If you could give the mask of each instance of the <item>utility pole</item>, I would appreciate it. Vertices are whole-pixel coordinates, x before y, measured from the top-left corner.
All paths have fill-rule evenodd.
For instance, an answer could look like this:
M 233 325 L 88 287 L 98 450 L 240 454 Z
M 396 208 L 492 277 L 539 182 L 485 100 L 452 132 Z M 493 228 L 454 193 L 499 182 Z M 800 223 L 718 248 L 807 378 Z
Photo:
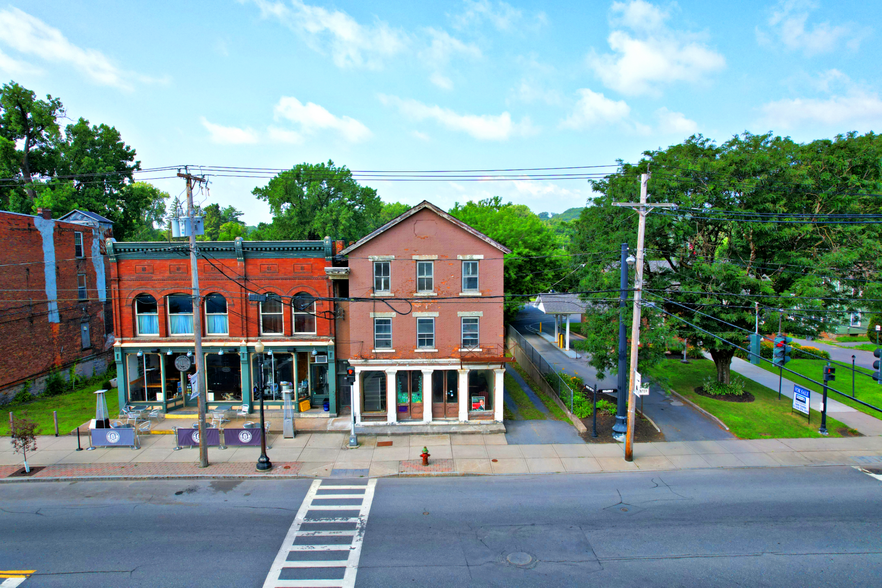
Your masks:
M 635 385 L 638 357 L 641 313 L 641 298 L 643 282 L 644 250 L 646 217 L 649 211 L 656 208 L 675 208 L 674 204 L 667 203 L 647 204 L 649 173 L 643 173 L 641 177 L 640 203 L 614 203 L 615 206 L 635 208 L 639 215 L 636 265 L 630 358 L 630 369 L 627 422 L 627 431 L 625 441 L 625 461 L 633 461 L 633 446 L 635 423 Z
M 206 412 L 207 396 L 205 383 L 207 380 L 204 368 L 204 359 L 202 351 L 201 320 L 201 299 L 199 287 L 197 253 L 194 218 L 195 214 L 192 189 L 193 184 L 205 182 L 205 178 L 191 175 L 185 167 L 185 173 L 178 172 L 177 176 L 185 179 L 187 197 L 189 228 L 188 227 L 191 270 L 191 277 L 193 309 L 194 355 L 195 355 L 198 395 L 199 450 L 200 466 L 204 468 L 209 466 L 206 436 Z

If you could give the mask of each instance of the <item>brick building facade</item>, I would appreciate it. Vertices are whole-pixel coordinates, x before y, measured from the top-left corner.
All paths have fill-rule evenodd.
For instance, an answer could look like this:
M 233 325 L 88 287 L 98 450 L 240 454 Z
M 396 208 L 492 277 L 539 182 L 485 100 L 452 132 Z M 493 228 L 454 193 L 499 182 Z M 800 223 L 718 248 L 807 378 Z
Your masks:
M 112 222 L 97 215 L 75 211 L 60 219 L 53 219 L 50 209 L 40 209 L 40 215 L 34 216 L 0 211 L 0 240 L 3 244 L 0 254 L 0 281 L 3 285 L 0 300 L 0 350 L 4 359 L 0 365 L 0 398 L 9 398 L 29 382 L 33 391 L 41 391 L 46 376 L 52 371 L 66 371 L 76 364 L 77 373 L 88 376 L 104 371 L 109 363 L 113 337 L 113 327 L 106 283 L 107 261 L 103 246 L 105 238 L 112 236 Z
M 348 257 L 348 275 L 339 268 L 328 270 L 334 280 L 348 280 L 349 303 L 345 303 L 339 320 L 338 355 L 355 368 L 356 378 L 352 398 L 357 423 L 363 426 L 375 425 L 473 422 L 484 423 L 502 422 L 503 409 L 504 339 L 503 308 L 503 256 L 510 250 L 425 201 L 343 250 Z
M 268 407 L 282 407 L 281 385 L 288 382 L 313 410 L 335 416 L 337 412 L 337 391 L 334 308 L 331 285 L 325 273 L 341 245 L 328 239 L 319 241 L 250 242 L 239 239 L 232 242 L 199 242 L 198 266 L 203 324 L 193 325 L 189 248 L 186 243 L 107 243 L 116 329 L 115 357 L 121 405 L 142 404 L 162 407 L 165 412 L 196 405 L 198 400 L 189 398 L 187 376 L 195 371 L 193 328 L 201 329 L 206 372 L 198 381 L 206 387 L 209 407 L 248 405 L 250 410 L 263 394 Z M 259 340 L 265 345 L 263 391 L 257 390 L 259 364 L 253 347 Z M 181 355 L 190 358 L 191 368 L 181 372 L 175 364 Z M 265 302 L 249 302 L 249 293 L 268 294 Z

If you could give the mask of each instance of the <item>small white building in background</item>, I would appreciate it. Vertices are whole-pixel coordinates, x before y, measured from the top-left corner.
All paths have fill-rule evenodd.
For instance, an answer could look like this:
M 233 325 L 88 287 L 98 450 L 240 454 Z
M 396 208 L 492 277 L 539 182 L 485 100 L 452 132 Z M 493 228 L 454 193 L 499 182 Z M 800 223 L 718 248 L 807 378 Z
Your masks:
M 554 342 L 564 350 L 570 350 L 570 328 L 571 316 L 576 315 L 581 316 L 586 311 L 587 303 L 579 298 L 577 294 L 561 293 L 548 293 L 539 295 L 536 302 L 537 309 L 546 314 L 554 317 L 555 325 Z M 562 326 L 565 318 L 565 327 Z M 563 341 L 560 340 L 563 335 Z

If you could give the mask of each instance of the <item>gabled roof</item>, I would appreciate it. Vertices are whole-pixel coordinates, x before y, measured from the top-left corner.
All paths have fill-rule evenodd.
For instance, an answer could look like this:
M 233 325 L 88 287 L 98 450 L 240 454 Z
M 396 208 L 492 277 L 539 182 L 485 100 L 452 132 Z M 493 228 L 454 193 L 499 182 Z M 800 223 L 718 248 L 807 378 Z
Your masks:
M 537 299 L 537 308 L 546 314 L 560 314 L 564 315 L 569 314 L 581 314 L 585 312 L 587 305 L 585 301 L 579 299 L 578 295 L 566 293 L 541 293 Z
M 104 223 L 113 224 L 113 221 L 102 216 L 92 212 L 76 209 L 60 217 L 58 220 L 70 222 L 76 222 L 79 220 L 85 220 L 100 223 Z
M 505 253 L 511 253 L 511 250 L 486 235 L 455 218 L 429 202 L 424 200 L 424 201 L 405 212 L 351 245 L 339 253 L 346 255 L 415 214 L 425 209 L 427 209 L 458 227 Z

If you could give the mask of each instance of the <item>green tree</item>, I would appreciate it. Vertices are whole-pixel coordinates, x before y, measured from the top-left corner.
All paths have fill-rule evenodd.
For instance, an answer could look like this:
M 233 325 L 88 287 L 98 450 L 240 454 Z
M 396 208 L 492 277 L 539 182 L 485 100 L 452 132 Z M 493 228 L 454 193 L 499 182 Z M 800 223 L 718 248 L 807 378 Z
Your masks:
M 411 209 L 411 206 L 397 202 L 392 203 L 383 203 L 380 215 L 379 226 L 383 225 Z
M 166 239 L 166 204 L 171 195 L 146 182 L 135 182 L 128 189 L 137 201 L 147 203 L 146 207 L 142 210 L 135 230 L 130 237 L 130 241 L 157 241 Z
M 382 202 L 373 188 L 360 186 L 352 177 L 351 173 L 345 166 L 337 167 L 330 161 L 326 164 L 300 164 L 291 169 L 280 173 L 265 186 L 255 188 L 252 193 L 269 204 L 273 217 L 272 224 L 261 224 L 256 236 L 265 239 L 295 240 L 302 239 L 317 240 L 329 236 L 349 241 L 356 240 L 380 226 Z
M 517 295 L 534 294 L 549 291 L 554 284 L 565 279 L 578 266 L 572 266 L 570 260 L 553 231 L 524 205 L 504 204 L 499 196 L 475 203 L 455 204 L 450 214 L 512 250 L 512 254 L 505 255 L 504 284 L 506 295 Z M 528 300 L 523 296 L 506 297 L 506 320 L 510 320 Z M 565 291 L 565 285 L 562 281 L 556 286 L 557 291 Z
M 867 253 L 878 249 L 878 225 L 807 224 L 802 214 L 852 214 L 880 209 L 868 190 L 877 190 L 879 171 L 871 162 L 880 156 L 878 136 L 865 140 L 852 135 L 801 146 L 786 138 L 745 133 L 719 146 L 699 135 L 667 149 L 647 152 L 637 165 L 622 164 L 620 171 L 592 185 L 600 195 L 577 220 L 572 247 L 607 259 L 588 268 L 582 283 L 586 289 L 603 283 L 606 289 L 618 288 L 618 244 L 627 242 L 634 251 L 637 215 L 612 203 L 639 200 L 640 174 L 652 169 L 649 191 L 653 201 L 677 204 L 679 210 L 653 213 L 647 217 L 644 300 L 656 308 L 643 308 L 648 320 L 667 316 L 665 329 L 643 327 L 640 342 L 662 345 L 667 334 L 674 331 L 690 343 L 707 349 L 716 364 L 718 381 L 728 384 L 734 347 L 708 334 L 742 345 L 747 331 L 752 331 L 756 317 L 755 302 L 759 302 L 761 316 L 770 322 L 765 332 L 776 331 L 781 307 L 787 309 L 783 314 L 783 331 L 799 335 L 814 335 L 830 327 L 828 309 L 852 307 L 851 292 L 840 285 L 857 274 L 876 277 L 875 264 L 862 261 Z M 618 310 L 606 300 L 610 294 L 597 294 L 598 303 L 591 305 L 588 329 L 598 328 L 601 335 L 589 337 L 586 348 L 592 355 L 592 364 L 611 368 L 615 361 L 615 337 L 612 329 L 602 330 L 615 319 Z M 647 354 L 646 361 L 658 359 L 661 353 Z
M 232 221 L 223 224 L 220 228 L 218 240 L 223 241 L 232 241 L 239 237 L 246 238 L 246 227 L 242 222 Z

